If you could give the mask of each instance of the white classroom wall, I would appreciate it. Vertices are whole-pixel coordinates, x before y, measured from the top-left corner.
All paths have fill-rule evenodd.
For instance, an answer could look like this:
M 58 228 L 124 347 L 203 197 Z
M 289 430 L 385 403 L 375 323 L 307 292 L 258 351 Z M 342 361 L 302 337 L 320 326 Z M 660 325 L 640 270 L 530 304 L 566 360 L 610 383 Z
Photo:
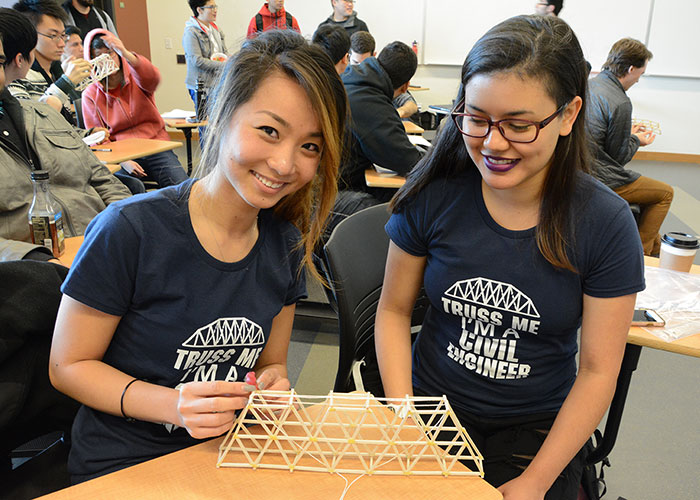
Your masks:
M 645 76 L 628 93 L 634 105 L 635 118 L 654 120 L 660 123 L 662 133 L 646 151 L 700 154 L 700 142 L 696 128 L 691 125 L 691 118 L 700 112 L 700 78 L 691 78 L 660 76 Z M 176 63 L 176 54 L 183 54 L 181 42 L 185 22 L 191 14 L 186 0 L 147 0 L 152 61 L 161 70 L 163 81 L 156 94 L 156 101 L 161 112 L 176 108 L 194 109 L 184 85 L 186 67 Z M 429 104 L 449 104 L 455 96 L 459 82 L 460 66 L 426 65 L 420 64 L 412 83 L 431 89 L 414 93 L 416 100 L 426 109 Z M 218 0 L 219 9 L 217 25 L 224 31 L 230 52 L 234 52 L 244 37 L 249 21 L 264 2 L 256 0 Z M 286 0 L 286 8 L 298 19 L 303 35 L 309 38 L 319 23 L 331 13 L 330 0 Z M 391 41 L 380 27 L 382 20 L 377 17 L 382 3 L 390 4 L 394 0 L 365 0 L 356 4 L 360 18 L 366 21 L 378 42 L 378 50 L 385 44 Z M 373 1 L 374 8 L 364 16 L 362 7 Z M 396 22 L 391 9 L 387 8 L 386 22 Z M 395 32 L 405 33 L 403 41 L 410 44 L 412 34 L 404 30 Z M 522 0 L 527 9 L 531 9 L 534 1 Z M 653 73 L 654 58 L 649 64 L 648 73 Z M 423 40 L 423 33 L 416 33 L 414 39 Z M 167 50 L 168 39 L 173 46 Z M 570 4 L 580 0 L 568 0 Z M 601 69 L 594 66 L 593 71 Z

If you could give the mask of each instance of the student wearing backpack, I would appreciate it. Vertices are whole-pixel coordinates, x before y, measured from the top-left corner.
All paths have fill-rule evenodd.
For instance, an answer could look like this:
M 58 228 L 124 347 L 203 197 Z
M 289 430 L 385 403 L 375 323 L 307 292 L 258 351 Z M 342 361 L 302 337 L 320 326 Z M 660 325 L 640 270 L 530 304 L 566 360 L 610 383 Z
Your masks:
M 300 29 L 296 18 L 284 8 L 284 0 L 271 0 L 264 4 L 256 15 L 251 20 L 247 32 L 247 38 L 252 38 L 265 31 L 272 29 L 290 29 L 300 33 Z

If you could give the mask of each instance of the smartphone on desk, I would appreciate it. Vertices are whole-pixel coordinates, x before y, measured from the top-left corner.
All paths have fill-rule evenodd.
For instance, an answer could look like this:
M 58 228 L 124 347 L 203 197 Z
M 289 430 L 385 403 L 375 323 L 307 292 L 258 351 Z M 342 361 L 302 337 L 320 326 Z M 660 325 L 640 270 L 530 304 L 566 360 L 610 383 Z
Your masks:
M 665 321 L 656 311 L 649 309 L 635 309 L 632 322 L 632 326 L 665 326 Z

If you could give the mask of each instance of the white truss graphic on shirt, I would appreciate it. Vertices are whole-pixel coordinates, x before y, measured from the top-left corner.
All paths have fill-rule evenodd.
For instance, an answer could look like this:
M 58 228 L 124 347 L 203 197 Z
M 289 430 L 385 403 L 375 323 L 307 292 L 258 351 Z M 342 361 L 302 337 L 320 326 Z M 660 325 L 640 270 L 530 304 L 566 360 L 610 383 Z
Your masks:
M 200 348 L 205 347 L 227 347 L 244 345 L 246 346 L 263 345 L 265 341 L 263 331 L 261 327 L 247 318 L 221 318 L 199 329 L 181 345 L 188 347 Z
M 472 303 L 510 312 L 538 318 L 541 316 L 530 298 L 515 287 L 510 284 L 484 278 L 474 278 L 457 282 L 445 292 L 447 296 Z
M 106 77 L 115 73 L 119 70 L 119 66 L 110 55 L 105 53 L 89 61 L 91 68 L 91 72 L 89 76 L 76 85 L 75 90 L 79 92 L 85 89 L 89 85 L 94 82 L 98 82 Z

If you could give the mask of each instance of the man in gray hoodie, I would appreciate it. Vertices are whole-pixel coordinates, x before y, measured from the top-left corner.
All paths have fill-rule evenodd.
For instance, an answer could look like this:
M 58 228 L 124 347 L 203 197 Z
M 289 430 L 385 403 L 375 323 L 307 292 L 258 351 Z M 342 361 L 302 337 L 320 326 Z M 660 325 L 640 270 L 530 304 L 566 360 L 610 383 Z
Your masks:
M 361 31 L 370 32 L 365 22 L 357 18 L 357 14 L 354 10 L 354 0 L 330 0 L 334 11 L 328 18 L 319 25 L 319 27 L 327 24 L 340 26 L 344 28 L 349 36 L 356 32 Z

